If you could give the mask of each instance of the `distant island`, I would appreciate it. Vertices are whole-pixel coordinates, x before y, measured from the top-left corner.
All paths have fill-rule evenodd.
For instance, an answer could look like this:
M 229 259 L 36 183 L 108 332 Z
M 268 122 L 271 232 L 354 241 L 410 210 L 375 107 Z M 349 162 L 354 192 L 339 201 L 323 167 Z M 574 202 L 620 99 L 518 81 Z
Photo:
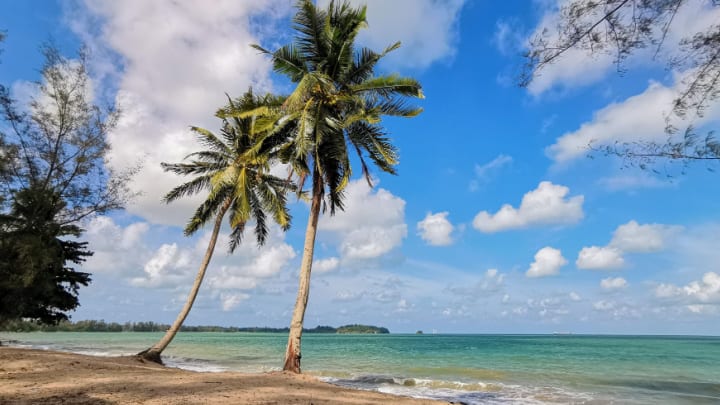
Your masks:
M 122 324 L 114 322 L 107 323 L 103 320 L 86 320 L 74 322 L 65 321 L 55 325 L 40 325 L 31 321 L 19 320 L 21 321 L 10 321 L 0 326 L 0 331 L 11 332 L 32 332 L 36 331 L 51 332 L 165 332 L 171 325 L 152 322 L 127 322 Z M 353 324 L 338 327 L 326 326 L 319 326 L 309 329 L 303 329 L 304 333 L 347 334 L 386 334 L 390 333 L 387 328 L 368 325 Z M 288 333 L 290 328 L 256 327 L 234 327 L 212 326 L 190 326 L 182 325 L 181 332 L 243 332 L 266 333 Z

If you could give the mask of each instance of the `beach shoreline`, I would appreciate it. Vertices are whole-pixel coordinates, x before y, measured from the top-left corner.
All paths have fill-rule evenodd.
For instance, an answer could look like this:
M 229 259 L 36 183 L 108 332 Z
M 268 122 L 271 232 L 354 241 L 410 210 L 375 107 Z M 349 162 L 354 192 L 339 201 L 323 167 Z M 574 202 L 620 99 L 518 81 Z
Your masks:
M 255 404 L 411 404 L 440 404 L 445 402 L 398 396 L 372 391 L 358 390 L 336 386 L 319 380 L 313 376 L 276 372 L 256 374 L 233 372 L 204 373 L 169 367 L 141 361 L 133 357 L 107 357 L 91 356 L 73 353 L 2 346 L 0 350 L 0 404 L 48 404 L 61 403 L 82 404 L 115 403 L 178 404 L 202 403 L 207 404 L 232 403 Z

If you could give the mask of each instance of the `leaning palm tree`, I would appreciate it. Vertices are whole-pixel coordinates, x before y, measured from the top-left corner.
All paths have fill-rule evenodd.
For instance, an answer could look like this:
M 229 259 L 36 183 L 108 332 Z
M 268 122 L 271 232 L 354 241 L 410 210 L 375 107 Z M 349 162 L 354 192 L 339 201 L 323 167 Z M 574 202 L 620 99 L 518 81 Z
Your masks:
M 214 217 L 214 224 L 209 244 L 186 302 L 173 324 L 155 345 L 137 355 L 144 359 L 161 363 L 161 354 L 179 331 L 195 300 L 213 254 L 224 217 L 228 214 L 231 231 L 229 249 L 231 254 L 241 241 L 247 221 L 255 220 L 255 234 L 258 245 L 264 244 L 268 234 L 267 212 L 286 231 L 290 225 L 290 216 L 286 206 L 285 190 L 295 188 L 289 181 L 269 174 L 270 165 L 277 160 L 277 146 L 288 137 L 277 124 L 277 109 L 283 99 L 269 95 L 261 97 L 254 96 L 251 89 L 237 101 L 230 100 L 229 105 L 216 114 L 223 122 L 220 137 L 203 128 L 191 127 L 200 141 L 208 150 L 192 153 L 185 158 L 191 160 L 185 163 L 161 164 L 165 170 L 182 175 L 197 175 L 194 179 L 175 188 L 164 197 L 164 201 L 169 203 L 182 197 L 208 190 L 207 198 L 197 209 L 185 228 L 185 235 L 192 235 Z
M 309 176 L 312 183 L 310 210 L 299 277 L 299 288 L 291 322 L 284 364 L 284 370 L 300 373 L 302 327 L 308 299 L 315 239 L 320 212 L 329 206 L 331 216 L 338 209 L 343 210 L 343 190 L 351 177 L 350 150 L 357 154 L 365 178 L 371 183 L 367 162 L 368 158 L 382 171 L 395 174 L 394 166 L 398 160 L 397 152 L 380 125 L 381 116 L 413 117 L 422 110 L 405 104 L 408 97 L 422 97 L 421 86 L 416 80 L 395 75 L 374 77 L 374 68 L 382 57 L 399 47 L 401 43 L 395 43 L 379 54 L 367 48 L 356 49 L 355 40 L 359 31 L 366 26 L 366 7 L 353 8 L 348 3 L 331 1 L 326 10 L 317 8 L 311 0 L 299 0 L 293 26 L 297 32 L 294 42 L 273 52 L 256 45 L 254 47 L 272 58 L 276 72 L 287 75 L 297 86 L 283 105 L 287 121 L 294 123 L 292 140 L 281 152 L 282 159 L 289 163 L 300 180 L 299 190 Z

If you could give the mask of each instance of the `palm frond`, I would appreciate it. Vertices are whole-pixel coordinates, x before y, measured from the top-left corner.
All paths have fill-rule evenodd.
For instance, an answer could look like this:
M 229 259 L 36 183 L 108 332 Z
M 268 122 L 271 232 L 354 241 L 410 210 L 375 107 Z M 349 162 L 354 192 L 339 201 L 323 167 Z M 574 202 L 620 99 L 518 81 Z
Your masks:
M 358 84 L 369 79 L 371 77 L 375 67 L 379 61 L 381 59 L 389 53 L 397 49 L 402 45 L 399 41 L 386 48 L 383 52 L 379 54 L 368 48 L 362 48 L 357 54 L 353 65 L 350 70 L 349 70 L 345 79 L 350 85 Z
M 196 194 L 209 187 L 211 175 L 206 175 L 197 177 L 188 182 L 176 187 L 166 194 L 161 200 L 165 203 L 170 203 L 180 198 Z
M 219 209 L 226 199 L 231 197 L 231 191 L 227 186 L 219 192 L 215 194 L 214 198 L 206 198 L 203 202 L 196 210 L 194 214 L 188 222 L 184 230 L 184 234 L 188 236 L 192 235 L 205 225 L 209 221 L 215 217 Z
M 376 105 L 373 109 L 376 109 L 379 115 L 403 117 L 413 117 L 419 115 L 423 110 L 422 108 L 410 106 L 406 100 L 398 97 L 388 98 Z
M 209 148 L 213 151 L 220 152 L 231 153 L 227 145 L 218 138 L 210 131 L 206 129 L 194 126 L 191 126 L 190 129 L 196 133 L 198 141 L 203 145 Z
M 323 10 L 317 8 L 311 0 L 300 0 L 298 3 L 298 11 L 293 20 L 293 28 L 299 32 L 296 38 L 297 47 L 303 58 L 307 61 L 308 71 L 322 70 L 317 67 L 323 63 L 328 53 L 329 49 L 328 39 L 325 34 L 325 23 L 327 19 L 327 13 Z
M 230 253 L 233 253 L 240 244 L 241 243 L 245 228 L 245 223 L 239 223 L 237 226 L 233 227 L 229 239 L 229 247 L 228 249 Z
M 250 204 L 253 214 L 255 221 L 255 225 L 254 232 L 255 230 L 256 241 L 258 246 L 262 246 L 266 242 L 269 231 L 268 226 L 266 220 L 266 215 L 262 205 L 258 198 L 255 194 L 249 195 Z
M 265 211 L 272 213 L 274 220 L 284 230 L 289 229 L 291 217 L 287 208 L 286 197 L 285 192 L 290 190 L 286 186 L 289 182 L 270 175 L 264 175 L 262 180 L 258 185 L 258 195 Z
M 421 87 L 418 81 L 412 78 L 406 78 L 393 74 L 393 75 L 377 77 L 366 80 L 361 83 L 351 86 L 351 91 L 356 94 L 363 94 L 378 95 L 381 97 L 387 98 L 399 95 L 409 97 L 424 98 Z
M 347 131 L 348 139 L 359 149 L 366 152 L 375 165 L 383 171 L 392 174 L 396 174 L 395 166 L 399 160 L 396 147 L 390 141 L 379 126 L 360 122 L 352 125 Z

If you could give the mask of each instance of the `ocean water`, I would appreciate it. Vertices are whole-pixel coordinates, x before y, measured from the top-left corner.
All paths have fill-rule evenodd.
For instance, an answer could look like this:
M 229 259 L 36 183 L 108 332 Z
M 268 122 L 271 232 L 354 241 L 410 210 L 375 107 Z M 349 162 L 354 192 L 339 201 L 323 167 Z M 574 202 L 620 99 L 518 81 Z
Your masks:
M 720 404 L 720 337 L 654 336 L 524 335 L 334 335 L 304 334 L 303 339 L 303 370 L 333 384 L 409 396 L 441 399 L 473 404 L 543 404 L 547 403 L 610 404 Z M 169 365 L 199 371 L 221 371 L 262 372 L 280 369 L 286 341 L 285 334 L 237 333 L 180 333 L 163 357 Z M 148 347 L 161 337 L 161 333 L 74 333 L 62 332 L 10 333 L 0 332 L 0 341 L 12 340 L 14 345 L 98 355 L 120 355 L 133 354 Z

